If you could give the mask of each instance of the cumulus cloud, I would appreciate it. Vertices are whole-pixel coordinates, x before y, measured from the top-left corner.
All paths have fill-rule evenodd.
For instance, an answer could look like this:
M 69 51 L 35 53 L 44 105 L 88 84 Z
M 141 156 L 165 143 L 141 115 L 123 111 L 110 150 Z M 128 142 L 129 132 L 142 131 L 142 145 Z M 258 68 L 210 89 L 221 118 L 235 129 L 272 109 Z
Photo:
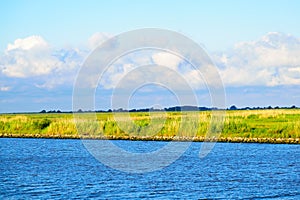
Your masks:
M 300 41 L 298 38 L 283 33 L 271 32 L 262 37 L 258 41 L 243 42 L 236 44 L 233 50 L 229 52 L 220 53 L 219 55 L 214 55 L 213 58 L 220 69 L 221 74 L 224 81 L 227 85 L 241 86 L 250 85 L 275 86 L 278 85 L 291 85 L 300 84 Z
M 100 87 L 104 88 L 105 89 L 111 89 L 115 88 L 122 79 L 131 71 L 141 66 L 154 64 L 152 60 L 153 51 L 149 50 L 145 50 L 147 51 L 135 51 L 116 59 L 114 63 L 111 64 L 113 65 L 108 66 L 104 72 L 101 77 L 94 77 L 92 73 L 89 79 L 93 82 L 92 87 L 97 87 L 97 80 L 99 80 Z M 141 77 L 136 77 L 137 80 Z
M 201 67 L 201 71 L 198 69 L 196 69 L 190 64 L 182 58 L 169 52 L 162 51 L 158 50 L 143 50 L 138 52 L 134 52 L 123 57 L 119 59 L 112 65 L 107 69 L 101 78 L 100 82 L 100 86 L 106 89 L 112 89 L 116 87 L 121 82 L 123 83 L 122 87 L 126 87 L 128 82 L 128 86 L 132 85 L 134 82 L 139 83 L 146 79 L 145 75 L 153 77 L 153 81 L 157 83 L 169 81 L 170 85 L 176 85 L 178 89 L 184 89 L 185 85 L 183 86 L 179 80 L 183 78 L 193 89 L 205 89 L 207 85 L 215 86 L 223 83 L 220 80 L 216 79 L 218 76 L 218 72 L 216 66 L 208 65 Z M 145 73 L 137 73 L 137 72 L 130 74 L 130 72 L 142 66 L 146 66 L 147 65 L 153 65 L 156 70 L 150 70 Z M 122 81 L 122 79 L 126 79 L 127 82 Z M 172 70 L 170 71 L 166 70 L 165 68 Z M 129 80 L 127 76 L 130 76 L 130 82 Z M 97 80 L 94 77 L 93 80 Z M 156 66 L 161 66 L 159 67 L 155 67 Z
M 43 75 L 48 74 L 57 66 L 58 61 L 52 57 L 50 48 L 48 44 L 42 37 L 38 36 L 32 36 L 22 39 L 18 39 L 12 44 L 8 44 L 7 49 L 6 47 L 5 54 L 3 60 L 4 60 L 2 69 L 2 73 L 7 76 L 12 77 L 24 78 L 27 77 Z
M 197 80 L 195 77 L 197 74 L 197 72 L 189 70 L 184 70 L 180 67 L 183 62 L 182 58 L 179 57 L 168 52 L 162 52 L 158 50 L 142 50 L 133 52 L 119 59 L 111 66 L 106 71 L 101 78 L 100 84 L 103 88 L 107 89 L 111 89 L 116 87 L 123 79 L 127 79 L 128 86 L 133 84 L 134 82 L 139 83 L 146 79 L 145 74 L 148 76 L 153 77 L 153 81 L 158 83 L 163 82 L 168 78 L 173 84 L 177 84 L 175 80 L 178 80 L 179 76 L 184 78 L 186 77 L 189 81 L 189 76 L 193 76 L 193 83 Z M 153 65 L 153 71 L 150 67 L 146 74 L 144 70 L 143 73 L 138 73 L 138 71 L 131 73 L 133 70 L 137 69 L 142 66 L 146 66 L 149 65 Z M 175 72 L 173 73 L 171 78 L 170 76 L 170 71 L 165 70 L 165 67 L 170 69 Z M 122 87 L 126 87 L 126 82 L 122 81 Z M 176 72 L 177 76 L 173 77 Z M 160 67 L 154 67 L 159 65 Z
M 48 44 L 47 43 L 42 37 L 38 36 L 31 36 L 24 39 L 16 39 L 13 44 L 8 44 L 6 51 L 9 51 L 21 49 L 24 50 L 28 50 L 36 48 L 42 48 L 40 49 L 48 48 Z
M 98 32 L 96 33 L 94 33 L 88 40 L 88 45 L 89 49 L 94 49 L 102 43 L 111 37 L 112 37 L 112 35 L 108 33 Z
M 221 76 L 226 86 L 247 86 L 251 85 L 264 86 L 291 85 L 300 85 L 300 40 L 294 36 L 275 32 L 271 32 L 255 41 L 242 42 L 235 45 L 232 50 L 224 52 L 212 54 L 212 58 L 219 70 Z M 92 50 L 101 43 L 112 36 L 106 33 L 95 33 L 88 39 L 85 48 L 53 48 L 42 36 L 31 36 L 26 38 L 18 39 L 7 45 L 7 47 L 0 57 L 0 75 L 14 80 L 23 79 L 34 80 L 33 85 L 39 88 L 54 88 L 60 85 L 68 84 L 71 87 L 81 65 L 88 54 Z M 112 89 L 130 72 L 140 66 L 154 64 L 168 67 L 176 72 L 188 81 L 191 86 L 196 89 L 203 88 L 205 84 L 204 80 L 198 70 L 191 67 L 181 58 L 168 52 L 164 52 L 156 50 L 145 50 L 133 52 L 120 58 L 111 66 L 106 70 L 105 74 L 101 77 L 100 84 L 104 89 Z M 0 89 L 2 91 L 8 91 L 13 87 L 7 87 L 8 83 L 4 82 Z M 97 86 L 99 78 L 91 76 L 90 81 L 94 83 L 93 87 Z M 206 78 L 210 80 L 210 73 L 206 72 Z M 156 76 L 157 71 L 150 76 Z M 144 77 L 134 77 L 138 80 Z
M 168 52 L 160 52 L 158 53 L 154 53 L 152 56 L 153 61 L 158 65 L 164 66 L 177 70 L 179 65 L 182 60 L 181 58 Z
M 64 49 L 58 50 L 53 48 L 47 43 L 45 39 L 40 36 L 31 36 L 26 38 L 21 39 L 17 39 L 12 43 L 8 45 L 3 54 L 0 58 L 0 70 L 1 74 L 7 77 L 16 78 L 21 78 L 26 79 L 40 77 L 38 78 L 43 79 L 42 83 L 36 83 L 36 86 L 41 87 L 51 88 L 63 83 L 69 79 L 70 75 L 75 75 L 69 72 L 76 72 L 75 68 L 77 68 L 82 61 L 83 56 L 81 50 L 75 49 Z

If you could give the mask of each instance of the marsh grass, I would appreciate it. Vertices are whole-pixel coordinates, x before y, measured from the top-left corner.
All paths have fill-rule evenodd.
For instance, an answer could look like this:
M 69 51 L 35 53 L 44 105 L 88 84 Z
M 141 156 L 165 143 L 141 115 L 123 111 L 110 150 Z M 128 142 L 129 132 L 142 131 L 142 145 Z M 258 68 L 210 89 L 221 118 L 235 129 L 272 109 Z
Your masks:
M 224 123 L 215 123 L 211 121 L 212 115 L 211 111 L 195 112 L 169 112 L 137 113 L 109 113 L 83 114 L 74 119 L 73 114 L 56 113 L 48 114 L 0 114 L 0 137 L 34 137 L 57 138 L 97 138 L 120 139 L 148 139 L 152 140 L 161 139 L 172 139 L 203 140 L 209 132 L 217 132 L 219 137 L 229 141 L 233 138 L 238 138 L 243 141 L 257 141 L 262 138 L 276 139 L 285 141 L 290 140 L 299 143 L 300 133 L 300 109 L 275 109 L 271 110 L 257 110 L 227 111 Z M 217 135 L 209 135 L 209 137 L 214 137 Z

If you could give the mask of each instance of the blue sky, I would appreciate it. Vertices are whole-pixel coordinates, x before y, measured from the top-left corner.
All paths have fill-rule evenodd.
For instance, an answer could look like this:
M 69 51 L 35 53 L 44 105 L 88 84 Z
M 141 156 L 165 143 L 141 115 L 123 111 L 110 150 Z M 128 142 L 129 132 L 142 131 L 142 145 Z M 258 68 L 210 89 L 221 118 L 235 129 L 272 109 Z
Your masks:
M 174 30 L 187 36 L 202 45 L 211 57 L 218 67 L 226 89 L 226 101 L 228 106 L 234 104 L 238 106 L 288 106 L 295 105 L 300 106 L 300 62 L 298 58 L 300 54 L 300 28 L 299 24 L 300 16 L 299 10 L 300 2 L 296 0 L 234 1 L 161 1 L 157 0 L 145 1 L 130 0 L 120 1 L 55 1 L 14 0 L 1 2 L 0 11 L 0 25 L 1 29 L 0 52 L 0 112 L 39 111 L 43 109 L 72 110 L 72 99 L 73 83 L 81 64 L 92 49 L 91 42 L 99 41 L 113 35 L 139 28 L 153 27 Z M 157 102 L 151 102 L 144 97 L 145 106 L 160 103 L 164 106 L 172 105 L 176 103 L 169 100 Z M 110 106 L 106 103 L 98 103 L 98 109 L 106 109 Z M 204 95 L 202 99 L 205 99 L 205 91 L 199 91 L 199 96 Z M 209 107 L 209 101 L 202 100 L 203 104 Z M 106 97 L 101 97 L 109 100 L 109 91 Z M 58 66 L 53 64 L 59 62 Z
M 1 49 L 4 49 L 9 42 L 13 42 L 17 38 L 22 38 L 32 35 L 41 35 L 53 45 L 76 45 L 83 42 L 95 32 L 107 32 L 115 34 L 134 29 L 148 27 L 164 28 L 182 32 L 196 41 L 204 44 L 209 49 L 214 50 L 218 50 L 232 47 L 236 42 L 254 40 L 268 32 L 281 32 L 290 33 L 296 35 L 300 35 L 299 18 L 299 1 L 295 0 L 283 1 L 285 0 L 245 1 L 232 0 L 226 1 L 178 1 L 170 0 L 162 1 L 158 0 L 146 1 L 131 0 L 119 1 L 114 0 L 108 1 L 102 1 L 92 0 L 75 2 L 70 0 L 60 1 L 56 0 L 50 1 L 18 0 L 20 1 L 13 0 L 1 3 L 0 11 L 2 16 L 0 20 L 1 28 L 3 32 L 1 39 Z

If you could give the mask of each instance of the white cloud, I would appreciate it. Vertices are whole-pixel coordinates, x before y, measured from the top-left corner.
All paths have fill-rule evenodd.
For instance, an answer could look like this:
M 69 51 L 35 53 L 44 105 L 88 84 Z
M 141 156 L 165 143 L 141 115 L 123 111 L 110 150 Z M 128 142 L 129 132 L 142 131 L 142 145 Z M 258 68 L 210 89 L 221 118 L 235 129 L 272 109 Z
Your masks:
M 206 86 L 206 84 L 213 85 L 221 83 L 220 81 L 215 80 L 217 71 L 213 66 L 208 66 L 201 68 L 202 72 L 194 68 L 188 63 L 180 57 L 175 55 L 168 52 L 162 52 L 158 50 L 144 50 L 140 52 L 134 52 L 130 54 L 123 58 L 121 58 L 114 63 L 114 65 L 110 66 L 101 78 L 100 86 L 106 89 L 112 89 L 116 87 L 122 79 L 126 79 L 128 81 L 122 82 L 122 87 L 126 87 L 131 85 L 135 82 L 137 83 L 141 82 L 146 79 L 145 74 L 153 78 L 157 83 L 162 82 L 168 82 L 169 85 L 175 86 L 179 89 L 183 89 L 187 86 L 182 84 L 183 82 L 178 81 L 183 78 L 189 86 L 195 89 L 204 89 Z M 137 71 L 132 74 L 130 74 L 131 71 L 141 66 L 145 66 L 148 65 L 158 65 L 162 66 L 146 72 L 140 73 Z M 201 76 L 206 76 L 206 80 Z M 163 68 L 167 67 L 170 71 Z M 130 78 L 126 77 L 130 75 Z M 93 80 L 97 80 L 94 77 Z
M 7 77 L 16 78 L 21 78 L 25 79 L 36 78 L 40 79 L 39 83 L 35 83 L 36 87 L 48 88 L 52 88 L 58 85 L 64 84 L 67 81 L 73 80 L 79 66 L 82 62 L 83 58 L 86 53 L 78 49 L 65 49 L 57 50 L 53 48 L 40 36 L 31 36 L 26 38 L 20 39 L 16 39 L 13 43 L 8 45 L 4 53 L 0 58 L 0 73 Z
M 232 51 L 213 56 L 214 60 L 219 67 L 224 82 L 227 85 L 243 86 L 248 85 L 262 85 L 266 86 L 287 85 L 294 85 L 300 83 L 300 76 L 299 72 L 300 68 L 300 40 L 293 36 L 275 32 L 271 32 L 262 37 L 258 41 L 243 42 L 236 45 Z
M 33 36 L 22 39 L 18 39 L 12 44 L 8 44 L 7 48 L 5 52 L 2 65 L 3 65 L 2 69 L 2 73 L 7 76 L 10 77 L 24 78 L 28 77 L 44 75 L 51 73 L 56 68 L 59 66 L 59 61 L 56 57 L 52 56 L 52 52 L 50 47 L 46 41 L 42 37 L 38 36 Z
M 182 60 L 181 58 L 168 52 L 160 52 L 152 55 L 152 58 L 155 64 L 172 68 L 176 70 L 176 68 L 177 70 L 179 65 Z
M 289 85 L 300 85 L 300 40 L 294 36 L 273 32 L 267 34 L 256 41 L 244 42 L 239 43 L 230 51 L 211 55 L 218 68 L 222 78 L 226 86 L 240 86 L 255 85 L 266 86 Z M 40 88 L 53 88 L 65 84 L 72 85 L 80 65 L 84 62 L 84 58 L 88 55 L 89 51 L 111 36 L 105 33 L 95 33 L 87 40 L 87 44 L 85 48 L 62 48 L 64 49 L 53 48 L 45 39 L 40 36 L 32 36 L 21 39 L 16 39 L 13 43 L 9 44 L 0 59 L 0 75 L 9 78 L 19 78 L 31 80 L 39 80 L 32 84 Z M 186 79 L 193 88 L 204 88 L 204 79 L 201 78 L 201 74 L 190 66 L 181 58 L 168 52 L 163 52 L 155 50 L 144 50 L 130 53 L 119 59 L 107 70 L 101 80 L 100 85 L 106 89 L 111 89 L 115 87 L 121 79 L 125 77 L 128 73 L 139 66 L 152 64 L 166 66 L 173 70 Z M 91 76 L 89 81 L 95 86 L 99 77 L 95 77 Z M 12 88 L 4 86 L 9 84 L 3 81 L 4 85 L 0 89 L 4 92 Z M 214 76 L 209 72 L 204 72 L 209 80 Z M 166 75 L 157 77 L 166 77 Z M 135 77 L 138 79 L 144 77 Z M 151 76 L 155 76 L 154 72 Z
M 40 48 L 41 49 L 48 48 L 48 45 L 46 41 L 40 36 L 32 36 L 22 39 L 16 39 L 13 44 L 8 44 L 6 51 L 8 52 L 14 50 L 25 50 L 36 49 Z
M 152 60 L 152 56 L 154 52 L 150 50 L 144 50 L 140 51 L 138 50 L 117 59 L 112 65 L 108 67 L 102 76 L 103 77 L 95 77 L 91 78 L 91 80 L 94 84 L 90 84 L 94 87 L 97 87 L 97 84 L 95 84 L 97 82 L 98 78 L 101 78 L 100 82 L 100 86 L 106 89 L 110 89 L 115 88 L 122 79 L 130 72 L 138 67 L 145 65 L 149 65 L 154 64 Z M 137 80 L 141 77 L 136 77 Z
M 8 91 L 12 88 L 8 86 L 0 86 L 0 91 L 5 91 L 3 92 Z
M 142 82 L 146 79 L 145 75 L 149 76 L 153 78 L 152 80 L 158 83 L 168 81 L 174 85 L 178 83 L 174 80 L 178 80 L 178 76 L 184 77 L 187 76 L 187 80 L 189 80 L 189 75 L 193 76 L 193 80 L 195 83 L 195 72 L 191 72 L 191 70 L 187 70 L 187 71 L 180 69 L 180 65 L 183 61 L 181 58 L 168 52 L 163 52 L 156 50 L 143 50 L 139 51 L 135 51 L 117 60 L 114 64 L 110 66 L 101 78 L 100 86 L 106 89 L 110 89 L 115 88 L 123 78 L 127 80 L 122 82 L 122 87 L 126 87 L 136 83 Z M 143 68 L 143 72 L 139 73 L 138 70 L 131 74 L 129 73 L 133 70 L 145 65 L 159 65 L 163 67 L 159 68 L 155 68 L 155 70 L 148 70 L 146 74 Z M 172 73 L 172 77 L 170 77 L 170 72 L 173 71 L 177 73 L 177 77 L 174 77 L 174 73 Z M 164 70 L 164 67 L 171 68 L 171 71 Z M 181 85 L 177 88 L 182 87 Z
M 107 33 L 99 32 L 95 33 L 88 39 L 88 48 L 93 50 L 94 49 L 102 43 L 104 42 L 111 37 L 112 37 L 112 35 Z
M 59 60 L 52 56 L 50 47 L 46 41 L 42 37 L 38 36 L 32 36 L 22 39 L 18 39 L 12 44 L 8 44 L 6 51 L 5 49 L 4 61 L 2 71 L 3 74 L 10 77 L 26 78 L 27 77 L 45 75 L 51 73 L 59 64 Z

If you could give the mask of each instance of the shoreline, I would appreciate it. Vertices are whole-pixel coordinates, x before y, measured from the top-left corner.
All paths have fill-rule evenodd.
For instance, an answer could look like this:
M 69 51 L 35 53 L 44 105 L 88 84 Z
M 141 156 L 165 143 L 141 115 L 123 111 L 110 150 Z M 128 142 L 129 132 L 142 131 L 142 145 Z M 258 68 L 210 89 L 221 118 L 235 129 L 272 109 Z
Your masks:
M 4 135 L 0 135 L 0 138 L 22 138 L 27 139 L 25 138 L 38 139 L 65 139 L 88 140 L 117 140 L 140 141 L 165 141 L 188 142 L 209 142 L 232 143 L 253 143 L 276 144 L 300 144 L 300 138 L 245 138 L 241 137 L 227 138 L 224 137 L 214 138 L 205 139 L 205 137 L 195 137 L 191 138 L 187 137 L 148 137 L 142 136 L 138 137 L 134 136 L 128 137 L 119 136 L 121 137 L 115 136 L 108 136 L 90 137 L 68 136 L 63 136 L 59 135 L 49 136 L 34 135 L 34 136 L 31 135 L 17 136 L 6 134 Z

